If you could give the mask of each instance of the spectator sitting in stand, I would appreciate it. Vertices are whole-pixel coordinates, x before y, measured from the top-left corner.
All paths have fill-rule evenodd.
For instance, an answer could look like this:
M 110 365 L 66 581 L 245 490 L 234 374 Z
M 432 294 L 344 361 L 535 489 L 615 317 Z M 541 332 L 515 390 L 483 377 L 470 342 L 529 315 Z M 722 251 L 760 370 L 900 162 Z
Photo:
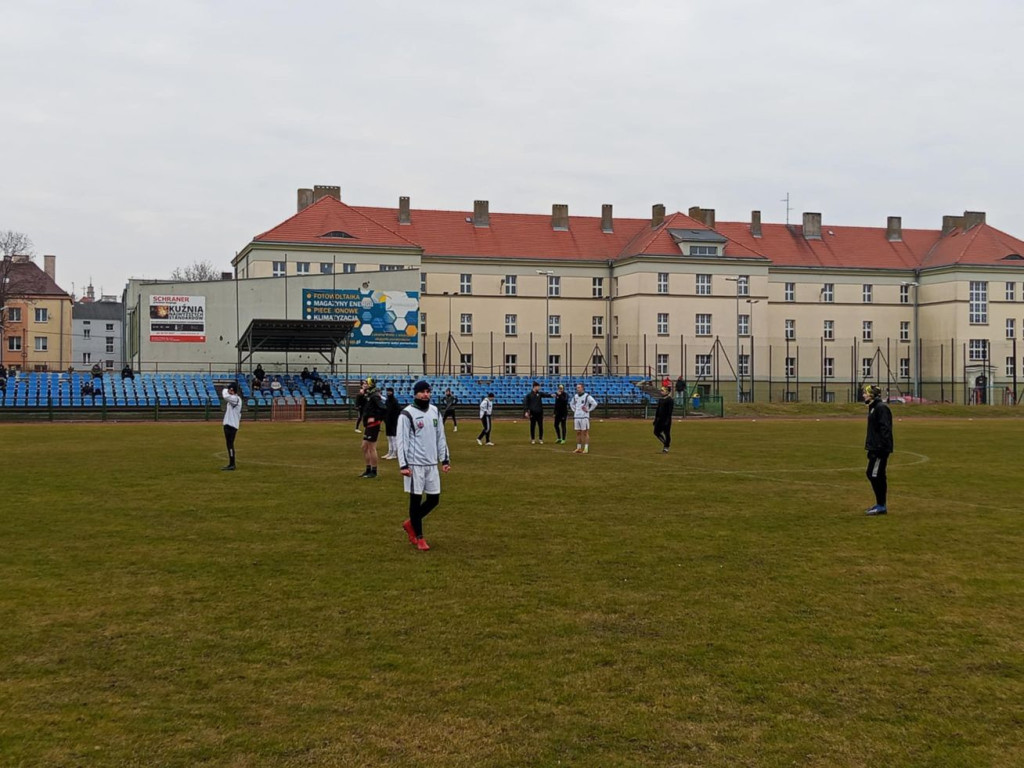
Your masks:
M 91 380 L 84 380 L 81 385 L 80 390 L 81 396 L 92 396 L 93 392 L 93 386 Z
M 122 380 L 129 379 L 134 379 L 134 374 L 132 369 L 130 365 L 126 364 L 121 372 L 121 376 Z
M 91 371 L 93 378 L 102 378 L 103 370 L 99 363 L 97 363 L 92 366 Z
M 307 381 L 311 376 L 310 372 L 308 367 L 304 367 L 301 372 L 300 376 L 303 382 Z
M 310 374 L 310 376 L 313 380 L 318 381 L 322 378 L 321 377 L 316 366 L 315 366 Z
M 262 384 L 262 383 L 266 376 L 265 371 L 260 363 L 258 364 L 255 369 L 253 373 L 253 377 L 258 389 Z

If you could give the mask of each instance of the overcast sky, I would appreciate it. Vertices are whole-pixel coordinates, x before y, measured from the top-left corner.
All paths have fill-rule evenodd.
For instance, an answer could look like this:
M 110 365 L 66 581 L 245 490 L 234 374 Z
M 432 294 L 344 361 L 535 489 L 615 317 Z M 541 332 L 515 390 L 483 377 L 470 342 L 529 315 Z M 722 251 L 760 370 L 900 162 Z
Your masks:
M 902 215 L 905 228 L 939 228 L 942 215 L 984 209 L 990 224 L 1024 238 L 1024 67 L 1021 50 L 1024 5 L 1014 0 L 865 0 L 708 0 L 417 1 L 195 2 L 6 0 L 0 7 L 0 115 L 0 226 L 32 237 L 37 254 L 56 253 L 58 283 L 80 295 L 91 278 L 98 292 L 120 294 L 128 277 L 163 278 L 175 267 L 206 259 L 222 270 L 253 237 L 295 213 L 296 188 L 336 183 L 349 204 L 396 206 L 399 195 L 410 195 L 414 208 L 471 210 L 473 199 L 489 199 L 492 211 L 550 213 L 552 203 L 568 203 L 572 215 L 599 215 L 601 203 L 613 203 L 617 216 L 648 216 L 653 202 L 684 211 L 693 204 L 716 209 L 718 220 L 746 220 L 758 208 L 767 222 L 785 222 L 787 192 L 797 221 L 802 211 L 820 211 L 826 224 L 884 226 L 886 215 Z

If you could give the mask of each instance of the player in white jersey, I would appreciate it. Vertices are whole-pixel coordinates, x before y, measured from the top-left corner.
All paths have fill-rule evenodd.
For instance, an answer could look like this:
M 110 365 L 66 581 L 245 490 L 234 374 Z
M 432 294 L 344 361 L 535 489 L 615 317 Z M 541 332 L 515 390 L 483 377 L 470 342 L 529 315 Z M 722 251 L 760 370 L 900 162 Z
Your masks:
M 477 441 L 478 445 L 485 445 L 493 446 L 491 439 L 492 415 L 495 395 L 491 391 L 481 402 L 479 408 L 480 419 L 483 427 L 481 432 L 478 436 Z
M 586 393 L 583 384 L 577 384 L 576 392 L 570 404 L 574 415 L 574 428 L 577 438 L 577 446 L 573 453 L 589 453 L 590 414 L 596 409 L 598 403 L 590 394 Z
M 236 470 L 234 444 L 236 435 L 240 425 L 242 399 L 237 393 L 237 383 L 230 383 L 222 391 L 222 395 L 226 408 L 223 420 L 223 429 L 225 436 L 229 463 L 221 469 L 228 472 Z
M 443 423 L 438 409 L 430 403 L 431 388 L 428 382 L 421 380 L 414 385 L 414 401 L 399 414 L 397 441 L 397 454 L 400 471 L 404 478 L 404 490 L 410 494 L 410 517 L 402 524 L 410 540 L 420 551 L 428 551 L 429 547 L 423 536 L 422 523 L 424 517 L 438 505 L 441 491 L 438 461 L 442 464 L 442 469 L 446 474 L 450 469 L 450 461 Z

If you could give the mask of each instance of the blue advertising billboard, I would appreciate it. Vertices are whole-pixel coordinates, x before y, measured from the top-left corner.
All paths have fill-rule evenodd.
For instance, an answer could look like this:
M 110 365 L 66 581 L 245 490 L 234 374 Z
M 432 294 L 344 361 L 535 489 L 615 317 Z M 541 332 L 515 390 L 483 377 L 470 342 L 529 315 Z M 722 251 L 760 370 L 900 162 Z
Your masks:
M 351 344 L 355 346 L 378 347 L 417 347 L 419 342 L 418 292 L 412 291 L 333 289 L 303 289 L 303 320 L 353 320 L 356 324 L 351 336 Z

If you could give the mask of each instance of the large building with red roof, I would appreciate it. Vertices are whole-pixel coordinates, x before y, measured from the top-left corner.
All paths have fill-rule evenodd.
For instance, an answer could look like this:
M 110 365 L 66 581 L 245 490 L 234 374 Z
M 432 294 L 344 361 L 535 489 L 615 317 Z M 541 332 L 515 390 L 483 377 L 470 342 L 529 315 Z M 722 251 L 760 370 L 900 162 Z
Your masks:
M 296 214 L 252 239 L 233 261 L 237 279 L 343 274 L 370 275 L 387 271 L 415 271 L 421 293 L 420 348 L 424 370 L 502 374 L 648 373 L 708 382 L 737 381 L 737 396 L 748 397 L 753 380 L 757 398 L 855 397 L 857 381 L 878 381 L 902 392 L 947 399 L 983 374 L 999 395 L 1023 373 L 1015 339 L 1024 314 L 1024 242 L 992 226 L 981 211 L 943 217 L 935 229 L 903 229 L 900 217 L 889 217 L 882 227 L 831 225 L 818 213 L 804 213 L 799 224 L 764 223 L 756 210 L 746 222 L 719 222 L 714 210 L 693 206 L 685 214 L 654 205 L 649 219 L 615 217 L 609 204 L 594 216 L 570 215 L 566 205 L 553 205 L 551 215 L 493 212 L 485 200 L 464 211 L 415 210 L 404 196 L 396 208 L 349 205 L 335 186 L 299 190 Z

